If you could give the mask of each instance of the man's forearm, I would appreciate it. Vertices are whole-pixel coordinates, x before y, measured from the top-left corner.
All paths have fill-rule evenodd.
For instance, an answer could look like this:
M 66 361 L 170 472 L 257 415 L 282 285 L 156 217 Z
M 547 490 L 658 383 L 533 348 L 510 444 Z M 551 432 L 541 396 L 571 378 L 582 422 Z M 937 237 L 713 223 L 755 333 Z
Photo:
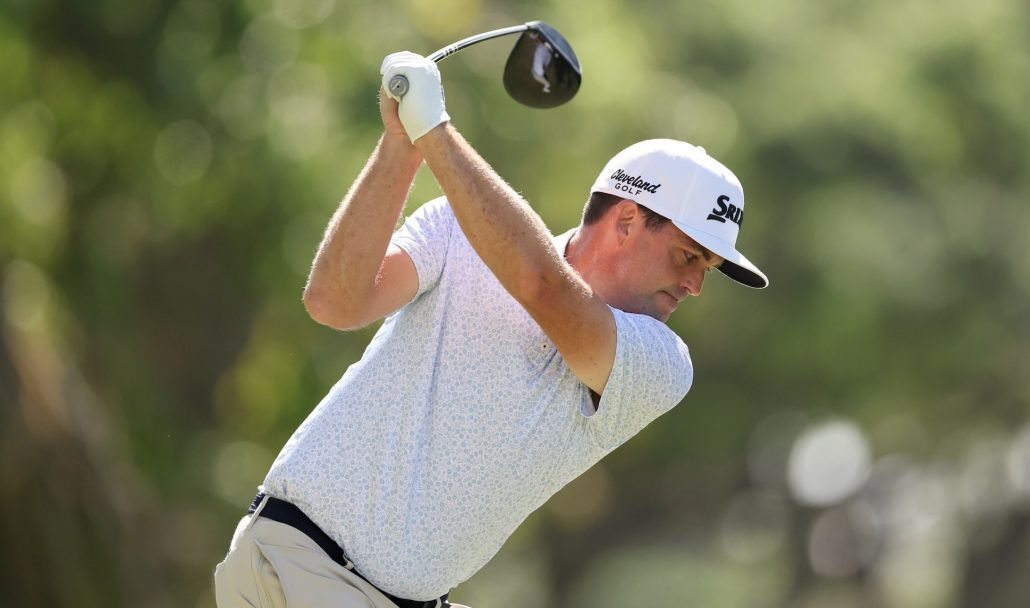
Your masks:
M 568 270 L 551 243 L 551 234 L 537 214 L 520 195 L 508 186 L 448 122 L 437 127 L 415 142 L 447 197 L 464 233 L 481 258 L 510 293 L 524 305 L 544 286 Z
M 598 395 L 604 391 L 613 365 L 616 343 L 615 318 L 606 301 L 589 286 L 563 258 L 552 243 L 552 237 L 541 219 L 517 193 L 507 185 L 450 124 L 442 108 L 443 98 L 434 96 L 440 85 L 438 72 L 430 60 L 400 53 L 384 60 L 383 79 L 386 87 L 394 76 L 403 75 L 424 93 L 413 97 L 406 97 L 402 104 L 414 102 L 424 105 L 411 107 L 407 118 L 400 117 L 407 133 L 414 134 L 414 142 L 448 199 L 464 235 L 501 284 L 523 307 L 552 341 L 569 368 L 584 385 Z M 424 131 L 427 115 L 435 125 Z
M 384 135 L 332 218 L 317 252 L 308 280 L 304 296 L 306 304 L 329 302 L 335 307 L 361 306 L 372 291 L 392 234 L 402 210 L 415 175 L 422 161 L 421 155 L 404 136 Z

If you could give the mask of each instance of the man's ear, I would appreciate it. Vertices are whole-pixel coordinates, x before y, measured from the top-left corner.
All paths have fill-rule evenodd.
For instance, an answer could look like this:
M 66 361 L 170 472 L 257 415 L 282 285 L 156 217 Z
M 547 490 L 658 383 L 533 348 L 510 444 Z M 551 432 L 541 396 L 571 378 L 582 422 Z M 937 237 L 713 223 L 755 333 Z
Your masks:
M 623 199 L 616 204 L 614 209 L 615 213 L 615 221 L 614 225 L 619 244 L 621 244 L 632 234 L 633 230 L 641 215 L 639 207 L 635 202 L 628 199 Z

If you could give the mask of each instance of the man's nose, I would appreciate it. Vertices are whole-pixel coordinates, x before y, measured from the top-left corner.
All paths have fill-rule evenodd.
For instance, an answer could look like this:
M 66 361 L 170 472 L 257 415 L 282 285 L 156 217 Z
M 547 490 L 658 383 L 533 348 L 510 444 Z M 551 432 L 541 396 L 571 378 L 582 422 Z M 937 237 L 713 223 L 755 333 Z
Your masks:
M 681 287 L 691 296 L 700 296 L 706 272 L 706 268 L 693 268 L 688 270 L 681 283 Z

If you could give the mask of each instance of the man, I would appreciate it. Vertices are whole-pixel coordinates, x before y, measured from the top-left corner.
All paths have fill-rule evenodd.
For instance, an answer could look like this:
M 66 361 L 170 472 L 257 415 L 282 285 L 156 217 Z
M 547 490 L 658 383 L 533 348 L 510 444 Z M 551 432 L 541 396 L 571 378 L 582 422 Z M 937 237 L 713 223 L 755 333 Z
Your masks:
M 359 362 L 351 367 L 285 445 L 268 474 L 249 516 L 240 521 L 225 561 L 215 570 L 218 606 L 444 607 L 448 591 L 483 567 L 525 517 L 566 484 L 683 398 L 694 377 L 687 347 L 664 323 L 683 298 L 700 294 L 706 273 L 714 269 L 753 287 L 766 287 L 767 278 L 734 248 L 743 213 L 743 193 L 733 173 L 692 145 L 670 140 L 643 141 L 614 156 L 595 181 L 581 227 L 554 238 L 531 208 L 482 160 L 449 123 L 436 64 L 412 53 L 397 53 L 383 61 L 383 83 L 400 73 L 409 80 L 409 92 L 400 103 L 379 92 L 385 133 L 329 225 L 314 262 L 303 301 L 314 320 L 345 330 L 387 318 Z M 447 197 L 425 204 L 392 233 L 420 163 L 426 161 Z

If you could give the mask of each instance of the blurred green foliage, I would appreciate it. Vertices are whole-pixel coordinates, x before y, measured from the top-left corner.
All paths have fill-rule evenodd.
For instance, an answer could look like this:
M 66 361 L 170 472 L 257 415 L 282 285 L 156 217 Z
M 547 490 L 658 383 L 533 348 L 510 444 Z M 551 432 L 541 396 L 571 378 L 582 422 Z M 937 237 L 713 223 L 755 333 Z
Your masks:
M 265 470 L 293 429 L 363 349 L 375 328 L 341 335 L 307 319 L 299 298 L 321 230 L 379 136 L 376 96 L 380 58 L 397 49 L 429 52 L 466 35 L 537 18 L 553 24 L 571 41 L 584 66 L 584 87 L 570 104 L 547 112 L 526 109 L 506 98 L 499 76 L 512 39 L 489 42 L 447 60 L 442 66 L 450 115 L 466 136 L 558 232 L 576 223 L 589 184 L 612 153 L 641 138 L 674 137 L 702 145 L 737 172 L 748 194 L 748 220 L 739 245 L 773 280 L 766 292 L 752 292 L 716 278 L 670 322 L 691 347 L 697 369 L 695 386 L 681 405 L 558 495 L 525 524 L 490 565 L 453 594 L 477 608 L 515 606 L 760 606 L 1017 607 L 1030 602 L 1030 313 L 1030 10 L 1017 0 L 970 3 L 804 1 L 522 3 L 480 0 L 101 0 L 95 3 L 9 0 L 0 7 L 0 513 L 3 606 L 214 606 L 209 577 Z M 408 210 L 439 193 L 430 173 L 421 171 Z

